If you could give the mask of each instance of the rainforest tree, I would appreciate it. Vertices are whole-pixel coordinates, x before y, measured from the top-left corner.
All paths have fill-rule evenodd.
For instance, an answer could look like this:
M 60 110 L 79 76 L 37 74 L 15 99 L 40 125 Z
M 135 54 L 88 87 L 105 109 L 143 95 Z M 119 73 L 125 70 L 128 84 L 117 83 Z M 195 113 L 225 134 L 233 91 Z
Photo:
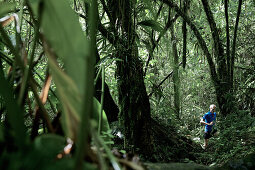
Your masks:
M 241 11 L 242 0 L 239 3 L 236 18 L 231 56 L 230 55 L 230 50 L 229 37 L 227 37 L 228 41 L 227 42 L 227 55 L 224 51 L 224 47 L 222 39 L 226 37 L 220 37 L 219 30 L 217 27 L 210 5 L 207 0 L 202 0 L 204 11 L 207 17 L 207 21 L 209 25 L 211 30 L 211 34 L 213 41 L 214 45 L 213 49 L 213 54 L 210 53 L 208 49 L 208 45 L 206 44 L 206 40 L 203 38 L 196 25 L 190 18 L 176 3 L 170 0 L 162 0 L 162 2 L 166 3 L 178 13 L 186 22 L 190 27 L 190 28 L 194 33 L 207 59 L 209 65 L 211 78 L 213 82 L 216 92 L 217 99 L 221 113 L 224 115 L 226 115 L 235 111 L 234 107 L 234 96 L 232 95 L 233 89 L 233 75 L 235 56 L 235 51 L 237 32 L 239 20 L 240 15 Z M 226 20 L 228 20 L 228 8 L 227 1 L 225 1 L 225 11 Z M 229 27 L 227 23 L 226 25 L 227 35 L 229 35 Z

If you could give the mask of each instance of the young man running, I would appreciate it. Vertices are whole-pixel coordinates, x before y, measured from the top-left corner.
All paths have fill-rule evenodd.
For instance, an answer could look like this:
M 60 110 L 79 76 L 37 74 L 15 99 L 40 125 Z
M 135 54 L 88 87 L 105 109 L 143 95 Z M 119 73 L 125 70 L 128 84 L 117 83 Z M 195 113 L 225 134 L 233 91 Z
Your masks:
M 208 147 L 208 143 L 209 139 L 210 138 L 215 134 L 217 130 L 212 128 L 215 124 L 216 120 L 216 113 L 215 111 L 216 107 L 213 103 L 211 106 L 210 104 L 210 111 L 206 113 L 205 114 L 201 119 L 200 123 L 205 125 L 204 142 L 203 148 L 206 149 Z

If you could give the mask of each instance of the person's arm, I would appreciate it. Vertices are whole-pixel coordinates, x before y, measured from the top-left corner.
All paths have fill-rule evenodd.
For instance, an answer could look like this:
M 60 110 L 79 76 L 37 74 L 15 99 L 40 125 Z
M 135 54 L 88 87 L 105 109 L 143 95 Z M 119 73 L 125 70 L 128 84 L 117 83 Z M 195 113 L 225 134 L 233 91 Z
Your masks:
M 206 123 L 203 118 L 201 118 L 200 122 L 203 126 L 203 124 L 206 125 L 213 125 L 213 121 L 209 123 Z

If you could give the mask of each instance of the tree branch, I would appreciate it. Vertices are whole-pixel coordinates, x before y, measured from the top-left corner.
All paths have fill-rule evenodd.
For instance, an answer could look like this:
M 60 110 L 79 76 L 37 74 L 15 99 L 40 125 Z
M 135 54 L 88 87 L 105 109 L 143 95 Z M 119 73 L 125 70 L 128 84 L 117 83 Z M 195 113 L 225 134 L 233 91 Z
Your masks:
M 168 20 L 163 30 L 156 41 L 156 43 L 153 43 L 152 51 L 150 52 L 148 60 L 146 62 L 145 68 L 144 75 L 146 75 L 147 70 L 149 63 L 149 62 L 152 58 L 153 54 L 152 56 L 153 52 L 157 46 L 160 40 L 170 27 L 177 19 L 179 16 L 180 15 L 174 15 L 176 16 L 172 19 L 170 19 L 170 14 L 168 17 Z
M 216 25 L 212 12 L 209 5 L 208 0 L 202 0 L 203 5 L 205 13 L 206 13 L 208 23 L 209 23 L 211 30 L 212 35 L 214 42 L 215 54 L 217 66 L 218 78 L 222 80 L 222 81 L 226 81 L 229 80 L 229 75 L 227 71 L 226 60 L 224 55 L 224 51 L 223 46 L 220 39 L 217 26 Z
M 105 28 L 101 22 L 100 20 L 98 23 L 98 29 L 103 36 L 108 39 L 108 40 L 112 45 L 116 46 L 119 41 L 121 42 L 121 39 L 120 38 L 115 36 L 109 31 Z M 84 15 L 82 14 L 81 14 L 78 13 L 79 17 L 86 19 L 88 18 Z
M 186 55 L 187 47 L 187 29 L 186 25 L 187 25 L 185 20 L 183 20 L 182 28 L 183 38 L 183 55 L 182 59 L 183 65 L 184 70 L 186 65 L 186 61 L 187 53 Z M 184 3 L 183 6 L 185 7 L 183 7 L 184 9 L 183 10 L 185 15 L 187 15 L 187 12 L 189 7 L 190 1 L 188 0 L 189 1 L 184 0 L 183 3 Z
M 229 30 L 229 26 L 228 11 L 228 0 L 225 0 L 224 4 L 225 10 L 226 27 L 227 45 L 227 52 L 226 50 L 227 54 L 227 63 L 228 73 L 230 70 L 230 43 Z
M 164 80 L 167 80 L 173 73 L 173 71 L 171 71 L 160 83 L 155 87 L 158 88 L 166 81 Z M 151 97 L 153 93 L 152 91 L 148 96 Z M 182 65 L 182 62 L 180 62 L 178 66 Z
M 239 2 L 237 14 L 235 27 L 233 41 L 232 48 L 231 63 L 231 74 L 230 72 L 231 76 L 231 83 L 233 83 L 233 72 L 234 68 L 235 52 L 236 43 L 237 33 L 239 20 L 241 11 L 242 0 L 239 0 Z
M 108 7 L 105 2 L 105 0 L 100 0 L 100 1 L 103 6 L 103 8 L 107 14 L 110 20 L 110 22 L 112 22 L 113 24 L 113 21 L 114 23 L 113 18 Z
M 178 14 L 183 18 L 190 27 L 190 28 L 193 32 L 197 39 L 200 45 L 200 46 L 204 53 L 207 58 L 208 63 L 209 65 L 211 77 L 215 85 L 219 84 L 218 83 L 218 79 L 217 74 L 215 69 L 215 65 L 212 59 L 211 54 L 210 54 L 205 41 L 198 30 L 196 26 L 187 15 L 182 12 L 184 11 L 180 9 L 177 4 L 176 4 L 171 0 L 159 0 L 165 3 L 174 9 L 176 12 Z
M 217 27 L 211 10 L 207 0 L 202 0 L 203 5 L 205 13 L 206 13 L 207 19 L 210 26 L 211 31 L 213 40 L 214 40 L 214 43 L 216 55 L 217 58 L 220 54 L 220 49 L 221 47 L 220 40 Z M 219 59 L 220 58 L 216 59 L 219 60 Z

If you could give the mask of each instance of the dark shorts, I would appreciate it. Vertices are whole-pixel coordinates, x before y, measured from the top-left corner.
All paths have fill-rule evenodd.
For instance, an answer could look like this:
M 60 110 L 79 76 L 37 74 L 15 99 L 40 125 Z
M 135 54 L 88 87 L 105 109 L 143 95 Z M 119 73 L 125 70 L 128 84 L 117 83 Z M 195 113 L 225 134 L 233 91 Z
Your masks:
M 217 131 L 218 130 L 214 129 L 211 131 L 205 132 L 204 135 L 204 139 L 208 139 L 212 137 Z

